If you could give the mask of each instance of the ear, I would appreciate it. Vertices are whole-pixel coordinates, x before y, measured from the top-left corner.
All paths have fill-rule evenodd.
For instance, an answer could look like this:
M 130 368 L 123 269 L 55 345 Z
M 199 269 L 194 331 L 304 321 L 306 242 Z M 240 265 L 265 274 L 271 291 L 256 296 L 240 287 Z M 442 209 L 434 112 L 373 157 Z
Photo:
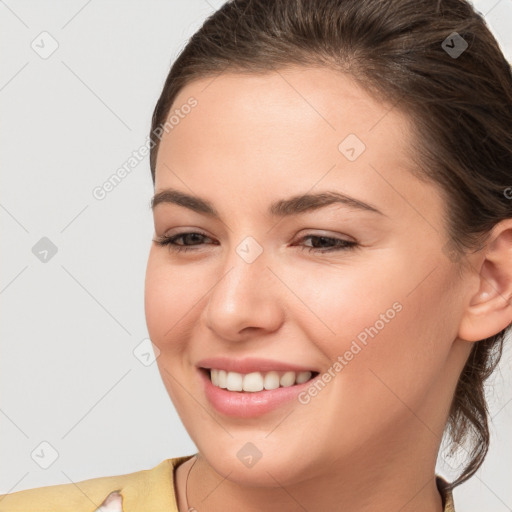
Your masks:
M 494 226 L 485 247 L 479 251 L 479 268 L 475 268 L 478 273 L 479 290 L 470 297 L 459 327 L 458 337 L 463 340 L 470 341 L 478 341 L 495 335 L 512 323 L 512 219 L 505 219 Z

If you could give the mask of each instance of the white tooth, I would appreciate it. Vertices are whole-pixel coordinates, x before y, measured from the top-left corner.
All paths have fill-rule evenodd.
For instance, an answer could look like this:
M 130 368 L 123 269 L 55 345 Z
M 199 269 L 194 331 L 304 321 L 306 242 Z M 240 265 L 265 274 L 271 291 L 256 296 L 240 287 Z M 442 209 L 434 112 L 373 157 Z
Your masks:
M 295 372 L 291 371 L 290 371 L 283 374 L 280 379 L 280 385 L 283 387 L 287 387 L 292 386 L 295 382 Z
M 251 372 L 253 373 L 246 374 L 243 378 L 243 391 L 250 392 L 255 392 L 262 391 L 264 387 L 263 384 L 263 375 L 259 372 Z
M 218 370 L 218 386 L 221 388 L 227 388 L 227 374 L 225 370 Z
M 210 372 L 211 381 L 213 385 L 218 386 L 218 370 L 214 369 L 211 369 Z
M 266 390 L 272 390 L 278 388 L 280 384 L 279 376 L 277 372 L 275 371 L 271 371 L 267 373 L 266 373 L 263 381 L 263 385 Z
M 241 374 L 234 372 L 228 372 L 227 377 L 227 389 L 230 391 L 242 391 L 242 386 L 243 378 Z
M 296 383 L 299 384 L 303 383 L 307 381 L 311 378 L 312 374 L 310 371 L 307 371 L 298 373 L 296 379 Z

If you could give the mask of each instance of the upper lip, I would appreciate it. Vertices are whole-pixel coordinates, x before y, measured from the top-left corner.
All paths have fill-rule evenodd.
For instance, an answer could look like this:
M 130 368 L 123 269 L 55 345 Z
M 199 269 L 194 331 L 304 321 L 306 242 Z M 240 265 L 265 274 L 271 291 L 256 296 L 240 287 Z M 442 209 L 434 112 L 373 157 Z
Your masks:
M 216 369 L 235 372 L 244 374 L 254 372 L 283 371 L 305 372 L 306 371 L 316 372 L 317 370 L 297 364 L 261 358 L 252 358 L 236 359 L 225 357 L 213 357 L 200 360 L 197 364 L 199 368 Z

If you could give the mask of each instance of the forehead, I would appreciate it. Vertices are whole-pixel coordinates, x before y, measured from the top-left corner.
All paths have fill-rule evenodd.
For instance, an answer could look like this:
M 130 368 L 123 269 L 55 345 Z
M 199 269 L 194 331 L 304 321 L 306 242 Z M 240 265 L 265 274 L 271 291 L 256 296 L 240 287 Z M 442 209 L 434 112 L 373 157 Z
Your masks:
M 201 192 L 207 192 L 217 186 L 226 190 L 226 196 L 254 186 L 269 193 L 286 185 L 300 192 L 310 190 L 317 182 L 320 188 L 333 186 L 362 197 L 370 195 L 382 204 L 396 202 L 396 188 L 408 191 L 412 201 L 420 201 L 426 185 L 415 178 L 410 171 L 415 164 L 410 157 L 412 122 L 406 114 L 367 92 L 348 75 L 325 68 L 292 67 L 261 74 L 226 72 L 214 77 L 206 77 L 193 81 L 182 89 L 174 102 L 169 115 L 179 119 L 161 140 L 156 167 L 156 190 L 183 182 L 197 191 L 206 180 L 208 187 Z M 184 108 L 192 98 L 197 103 L 192 109 Z
M 160 148 L 179 151 L 188 140 L 194 139 L 196 157 L 203 150 L 210 152 L 209 145 L 213 144 L 220 150 L 237 148 L 248 153 L 286 153 L 289 158 L 298 153 L 297 148 L 301 147 L 301 159 L 307 154 L 315 158 L 326 151 L 338 157 L 340 143 L 349 135 L 354 135 L 370 150 L 385 149 L 385 143 L 394 145 L 392 150 L 381 152 L 380 157 L 404 158 L 410 146 L 411 123 L 408 117 L 389 104 L 371 96 L 354 81 L 351 76 L 325 68 L 290 67 L 285 69 L 260 74 L 227 72 L 193 81 L 182 89 L 172 105 L 168 118 L 172 118 L 172 128 L 163 138 Z M 192 110 L 187 106 L 193 97 L 197 104 Z

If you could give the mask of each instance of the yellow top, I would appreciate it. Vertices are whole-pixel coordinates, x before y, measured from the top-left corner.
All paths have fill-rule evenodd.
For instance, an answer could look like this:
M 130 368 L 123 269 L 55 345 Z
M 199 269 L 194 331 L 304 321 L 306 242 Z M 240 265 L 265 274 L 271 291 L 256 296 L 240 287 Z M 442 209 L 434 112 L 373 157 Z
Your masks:
M 121 475 L 102 477 L 85 480 L 75 483 L 69 483 L 29 489 L 7 494 L 0 495 L 0 512 L 137 512 L 141 511 L 156 512 L 178 512 L 177 504 L 174 489 L 174 469 L 194 455 L 164 460 L 154 468 Z M 444 512 L 454 512 L 452 494 L 446 482 L 441 478 L 437 476 L 437 484 L 443 498 Z M 115 505 L 116 499 L 122 502 L 122 509 Z M 113 492 L 119 491 L 121 498 Z M 101 506 L 102 510 L 98 511 Z

